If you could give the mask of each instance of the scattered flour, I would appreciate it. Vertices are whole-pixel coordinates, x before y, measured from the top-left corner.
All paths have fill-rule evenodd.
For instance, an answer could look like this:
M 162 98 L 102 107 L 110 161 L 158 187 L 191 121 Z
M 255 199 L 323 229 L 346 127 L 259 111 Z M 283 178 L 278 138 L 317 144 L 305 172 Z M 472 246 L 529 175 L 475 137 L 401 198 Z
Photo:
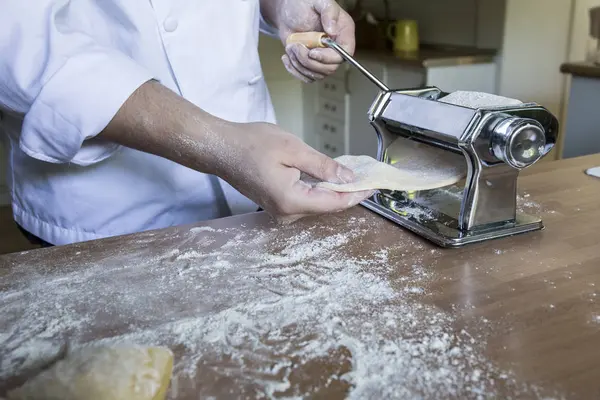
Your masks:
M 194 233 L 207 232 L 218 232 L 214 228 L 206 226 L 204 227 L 198 227 L 190 229 L 190 232 Z
M 535 201 L 530 200 L 530 196 L 527 192 L 522 195 L 517 195 L 517 210 L 520 212 L 538 214 L 544 211 L 539 203 L 533 202 Z
M 423 263 L 422 257 L 405 256 L 405 252 L 424 246 L 409 241 L 358 255 L 353 254 L 373 228 L 366 218 L 350 218 L 344 226 L 310 228 L 294 236 L 287 227 L 223 232 L 193 229 L 175 248 L 150 256 L 144 248 L 107 257 L 102 266 L 85 260 L 85 252 L 66 268 L 71 272 L 59 275 L 43 267 L 43 260 L 29 273 L 16 269 L 0 278 L 0 287 L 14 281 L 16 290 L 0 293 L 0 396 L 12 376 L 18 376 L 52 360 L 66 344 L 73 347 L 114 343 L 168 345 L 177 355 L 169 397 L 290 398 L 317 397 L 363 399 L 505 398 L 503 389 L 519 397 L 542 398 L 542 392 L 534 386 L 518 382 L 509 371 L 502 370 L 485 358 L 487 322 L 480 322 L 484 329 L 462 328 L 456 312 L 439 309 L 427 299 L 436 276 L 434 265 Z M 212 235 L 213 244 L 204 250 L 193 237 L 199 233 Z M 102 339 L 90 333 L 102 330 Z M 307 381 L 308 374 L 319 379 Z
M 442 102 L 475 109 L 481 108 L 518 106 L 523 104 L 521 101 L 514 99 L 482 92 L 466 91 L 455 91 L 440 99 L 439 101 Z
M 517 211 L 519 212 L 531 214 L 538 215 L 543 212 L 552 212 L 546 210 L 538 203 L 530 199 L 530 193 L 517 194 Z M 450 186 L 446 192 L 449 195 L 454 197 L 458 200 L 461 200 L 463 195 L 461 187 L 455 186 Z
M 416 206 L 408 206 L 402 208 L 398 211 L 405 216 L 411 217 L 419 222 L 423 222 L 434 219 L 434 214 L 432 210 L 431 210 Z

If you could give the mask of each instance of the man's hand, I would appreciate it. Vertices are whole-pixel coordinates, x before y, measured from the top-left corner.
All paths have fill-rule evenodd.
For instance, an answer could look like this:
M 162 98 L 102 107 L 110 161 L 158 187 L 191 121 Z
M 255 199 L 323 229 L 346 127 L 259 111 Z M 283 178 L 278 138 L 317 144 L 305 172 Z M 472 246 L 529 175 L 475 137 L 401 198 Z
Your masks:
M 326 33 L 337 41 L 351 56 L 355 50 L 355 26 L 351 16 L 340 7 L 335 0 L 261 0 L 262 11 L 266 18 L 278 28 L 281 40 L 285 44 L 289 36 L 293 33 L 317 31 Z M 299 44 L 295 44 L 286 47 L 286 53 L 282 58 L 285 67 L 291 74 L 307 83 L 322 79 L 335 72 L 343 60 L 339 54 L 331 49 L 311 49 Z
M 314 187 L 300 179 L 303 172 L 321 181 L 334 182 L 350 182 L 354 180 L 354 174 L 350 170 L 328 157 L 318 152 L 293 135 L 282 130 L 278 126 L 266 123 L 252 123 L 250 124 L 233 124 L 230 129 L 225 130 L 224 138 L 226 145 L 232 149 L 232 156 L 229 164 L 223 164 L 216 174 L 227 181 L 238 190 L 261 206 L 274 217 L 285 222 L 289 222 L 308 215 L 338 212 L 354 206 L 373 194 L 371 192 L 341 193 Z
M 310 147 L 293 135 L 283 131 L 275 125 L 264 123 L 238 124 L 225 121 L 207 113 L 158 83 L 150 81 L 144 84 L 129 98 L 99 137 L 132 148 L 162 157 L 198 171 L 219 176 L 279 220 L 289 222 L 308 215 L 336 212 L 352 207 L 371 195 L 367 192 L 353 193 L 340 193 L 320 188 L 315 188 L 300 180 L 301 173 L 305 173 L 321 181 L 340 183 L 349 182 L 355 178 L 353 172 Z

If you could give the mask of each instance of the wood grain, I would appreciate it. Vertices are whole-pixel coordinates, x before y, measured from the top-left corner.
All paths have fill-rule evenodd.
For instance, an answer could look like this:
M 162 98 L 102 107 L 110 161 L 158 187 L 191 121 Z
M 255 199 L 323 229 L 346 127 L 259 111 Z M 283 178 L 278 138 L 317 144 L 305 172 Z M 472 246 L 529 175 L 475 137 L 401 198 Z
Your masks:
M 578 399 L 600 398 L 600 305 L 597 295 L 600 289 L 600 180 L 584 175 L 584 169 L 600 165 L 600 155 L 539 164 L 524 173 L 520 181 L 520 192 L 529 195 L 524 201 L 536 202 L 546 225 L 543 231 L 456 249 L 439 249 L 361 207 L 339 214 L 306 219 L 287 229 L 289 235 L 315 227 L 314 232 L 343 231 L 349 218 L 364 218 L 369 229 L 365 236 L 349 247 L 348 252 L 355 256 L 405 243 L 404 251 L 389 258 L 395 272 L 385 277 L 397 290 L 402 290 L 402 278 L 408 274 L 408 267 L 417 260 L 423 265 L 431 266 L 435 276 L 425 294 L 413 298 L 451 314 L 455 321 L 455 329 L 483 330 L 487 339 L 483 354 L 496 365 L 514 372 L 519 381 L 534 383 L 547 392 L 558 393 L 559 397 Z M 0 290 L 6 292 L 23 288 L 24 282 L 50 277 L 68 277 L 82 265 L 121 265 L 136 252 L 151 259 L 177 247 L 193 248 L 199 244 L 185 236 L 191 226 L 187 226 L 67 246 L 9 255 L 0 257 Z M 224 307 L 209 296 L 191 300 L 175 290 L 169 298 L 158 305 L 152 324 L 159 324 L 190 313 L 212 313 Z M 197 399 L 199 389 L 208 384 L 225 398 L 234 397 L 237 381 L 233 378 L 214 377 L 226 366 L 217 363 L 199 371 L 194 386 L 179 388 L 179 399 Z M 118 315 L 100 315 L 91 322 L 91 330 L 80 335 L 85 341 L 127 333 L 135 323 Z M 340 373 L 351 367 L 341 353 L 307 367 L 295 378 L 303 385 L 322 386 L 323 369 Z M 214 221 L 196 225 L 217 228 L 244 227 L 266 233 L 274 227 L 265 214 L 259 213 Z M 127 269 L 115 269 L 110 273 L 115 282 L 128 281 L 134 293 L 135 287 L 152 281 L 151 271 L 143 271 L 133 277 Z M 343 398 L 347 395 L 347 383 L 325 388 L 314 397 Z M 534 398 L 530 393 L 526 397 L 498 380 L 498 393 L 500 398 Z M 0 383 L 0 391 L 23 381 L 26 375 Z M 445 393 L 442 398 L 476 398 L 473 393 L 459 393 L 454 396 Z M 213 288 L 215 294 L 228 286 L 227 277 Z M 0 318 L 0 332 L 8 330 L 11 322 Z M 476 322 L 483 319 L 490 322 L 489 329 Z M 179 358 L 187 351 L 178 347 L 175 351 Z M 268 244 L 252 250 L 267 252 Z M 369 322 L 364 318 L 348 324 Z M 94 310 L 82 309 L 81 314 L 88 314 Z M 106 304 L 97 304 L 102 311 Z

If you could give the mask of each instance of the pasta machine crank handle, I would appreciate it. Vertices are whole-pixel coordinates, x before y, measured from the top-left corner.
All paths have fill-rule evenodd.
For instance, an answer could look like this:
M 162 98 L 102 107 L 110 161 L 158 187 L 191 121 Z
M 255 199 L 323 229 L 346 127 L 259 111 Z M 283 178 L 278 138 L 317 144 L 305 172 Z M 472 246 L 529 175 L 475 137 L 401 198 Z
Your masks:
M 297 43 L 305 45 L 308 49 L 319 48 L 324 48 L 328 47 L 336 51 L 344 59 L 356 68 L 382 91 L 389 92 L 390 90 L 387 86 L 347 52 L 337 43 L 325 33 L 317 32 L 304 32 L 291 34 L 286 41 L 286 45 L 288 45 Z

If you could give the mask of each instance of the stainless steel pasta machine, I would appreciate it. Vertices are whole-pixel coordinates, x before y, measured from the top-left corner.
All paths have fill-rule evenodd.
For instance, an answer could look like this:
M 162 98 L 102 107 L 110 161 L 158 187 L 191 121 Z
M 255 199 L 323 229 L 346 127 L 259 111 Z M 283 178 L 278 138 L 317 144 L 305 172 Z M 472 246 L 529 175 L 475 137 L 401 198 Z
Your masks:
M 367 70 L 333 40 L 323 33 L 304 33 L 291 36 L 289 42 L 299 42 L 311 47 L 329 47 L 335 50 L 348 62 L 358 69 L 381 90 L 366 114 L 378 137 L 378 161 L 392 164 L 398 161 L 391 145 L 398 137 L 413 140 L 453 153 L 466 164 L 466 175 L 462 182 L 452 186 L 418 192 L 403 192 L 380 190 L 371 198 L 363 202 L 363 206 L 442 247 L 454 247 L 544 229 L 542 218 L 519 211 L 517 201 L 517 183 L 520 172 L 534 164 L 547 155 L 557 143 L 559 128 L 558 119 L 545 108 L 535 103 L 523 103 L 491 95 L 476 93 L 464 93 L 462 102 L 448 101 L 450 94 L 435 87 L 392 90 Z

